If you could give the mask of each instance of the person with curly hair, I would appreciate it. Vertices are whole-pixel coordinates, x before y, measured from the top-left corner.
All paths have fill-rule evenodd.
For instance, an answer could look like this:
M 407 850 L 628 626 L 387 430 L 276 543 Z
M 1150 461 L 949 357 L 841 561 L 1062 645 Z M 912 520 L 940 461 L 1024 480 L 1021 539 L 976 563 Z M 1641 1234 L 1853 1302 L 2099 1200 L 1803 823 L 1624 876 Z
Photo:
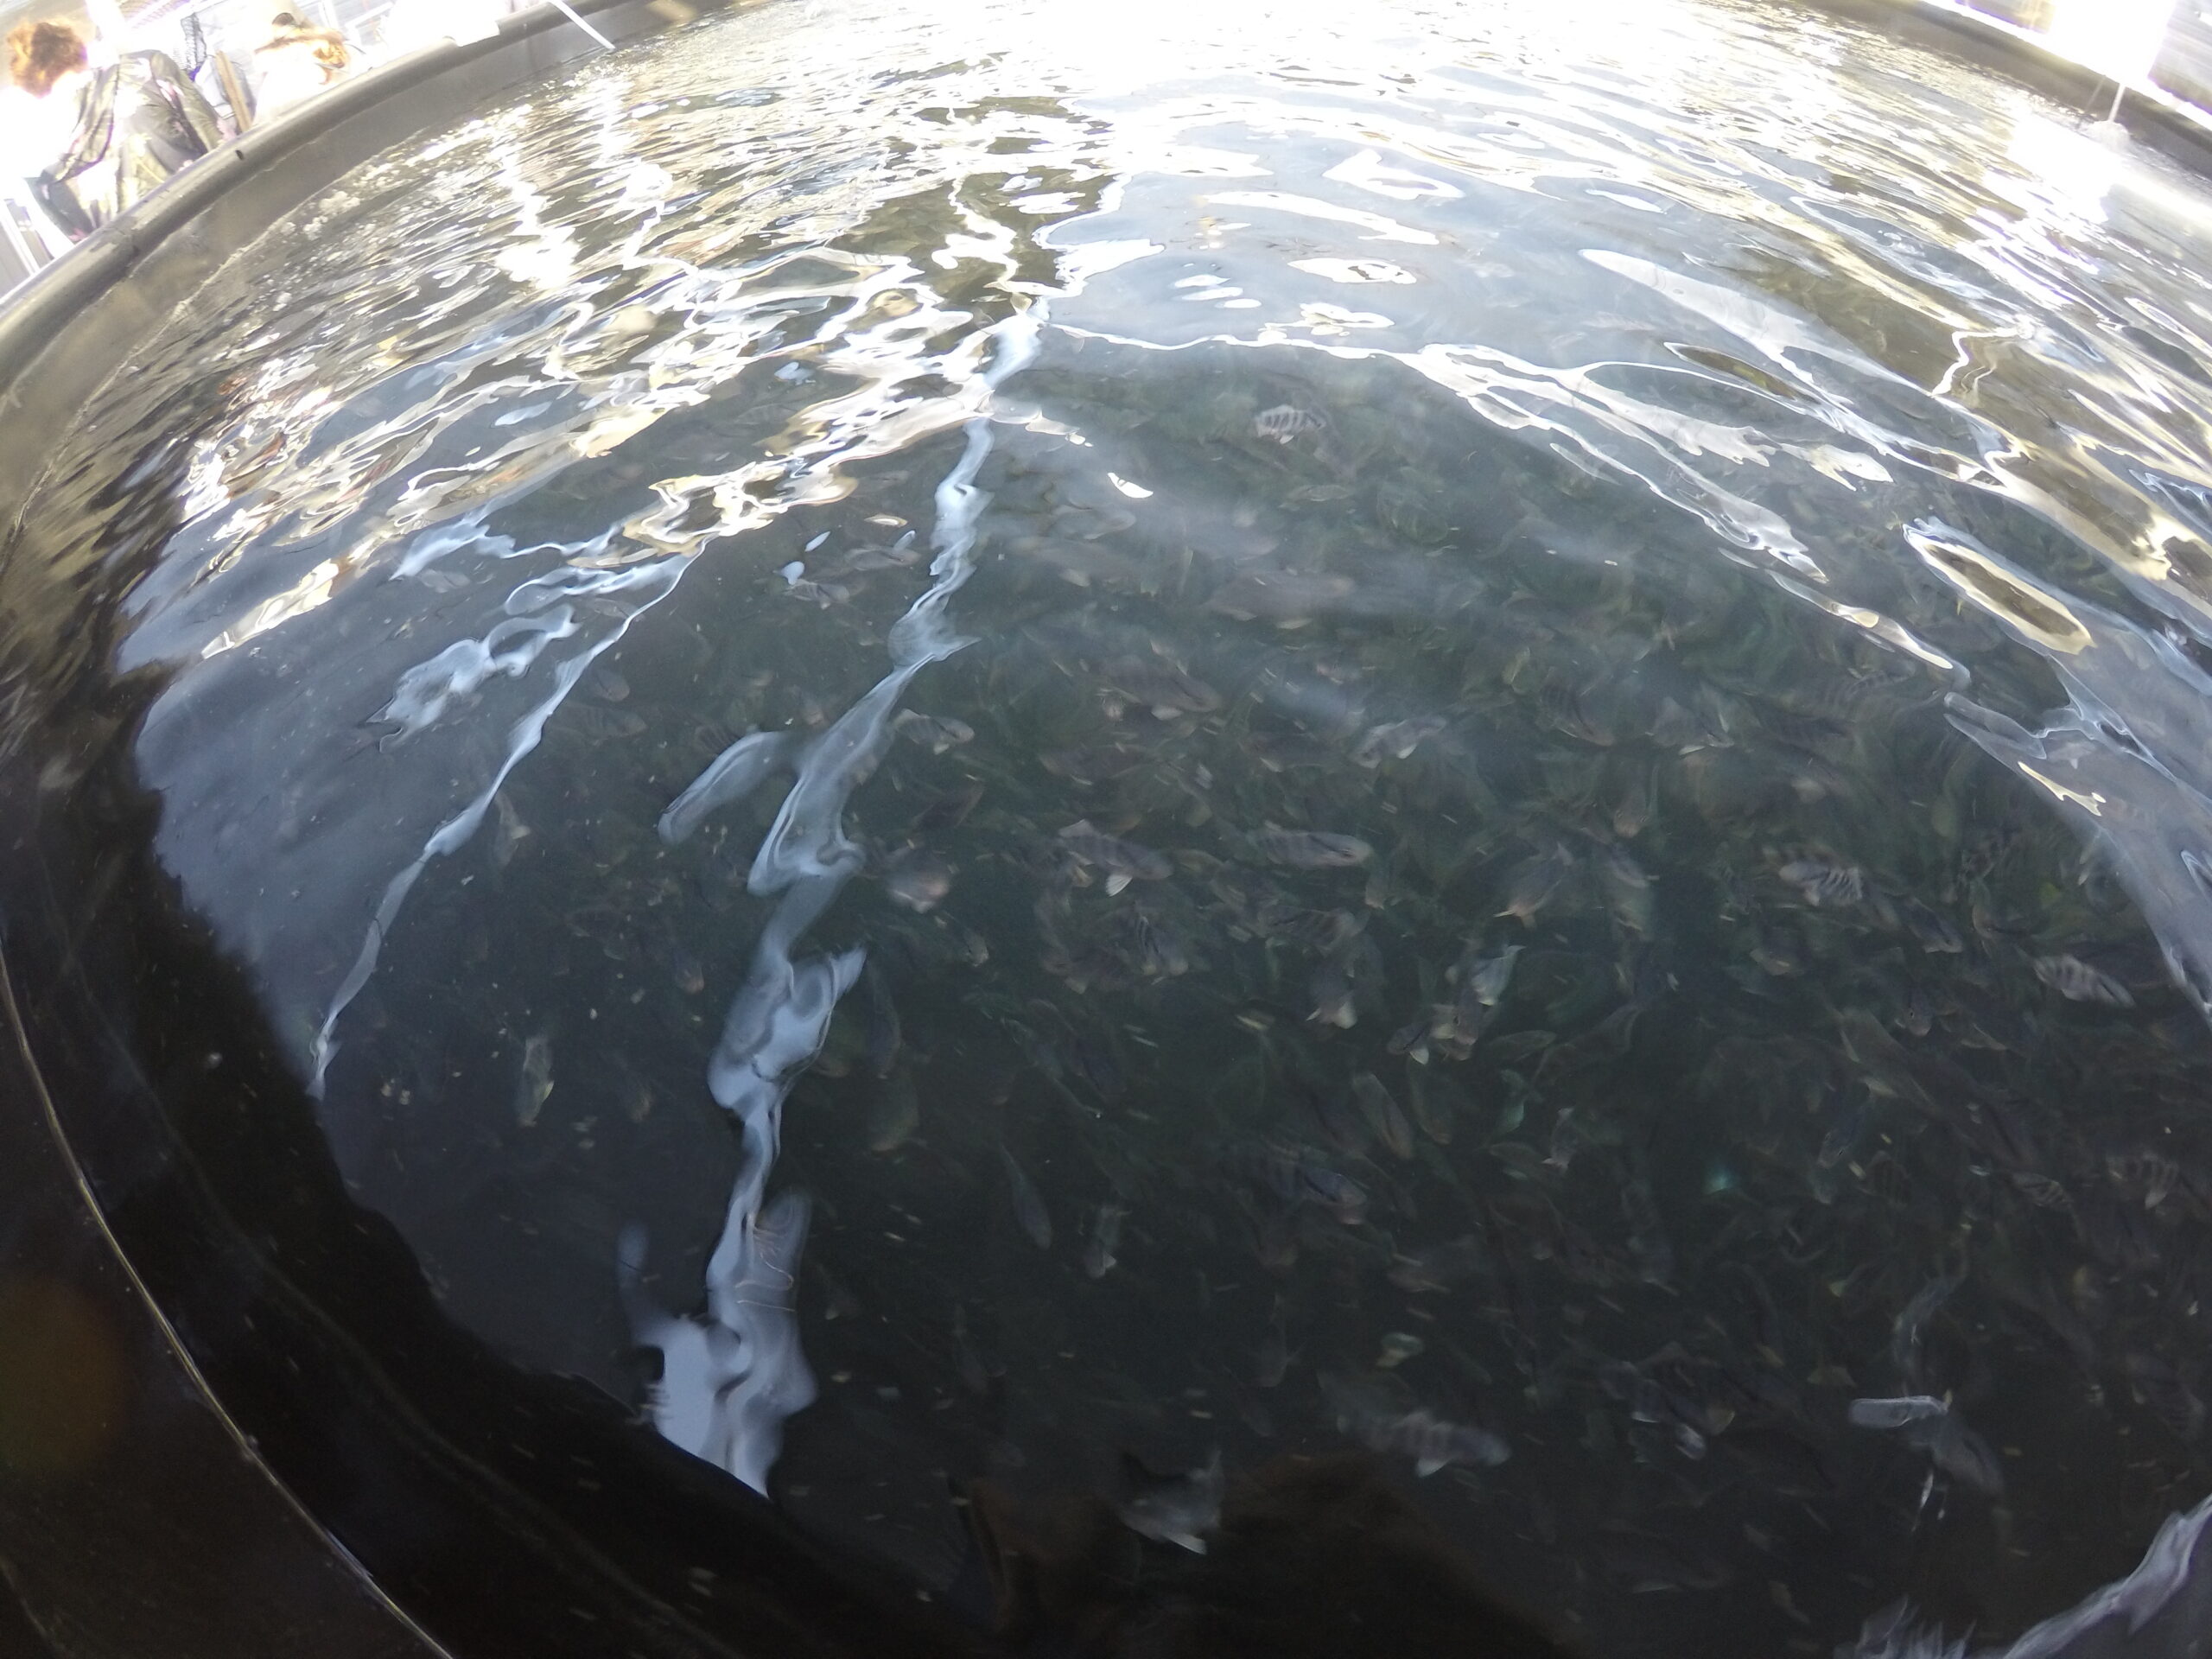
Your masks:
M 160 52 L 133 52 L 96 67 L 85 36 L 67 22 L 48 19 L 21 22 L 6 38 L 11 77 L 18 87 L 41 104 L 58 99 L 73 118 L 60 152 L 29 182 L 33 193 L 60 228 L 76 241 L 116 216 L 221 140 L 215 112 L 174 60 Z
M 271 38 L 254 50 L 256 118 L 266 119 L 303 101 L 346 76 L 353 66 L 352 52 L 344 37 L 335 30 L 306 25 L 290 12 L 278 12 L 273 19 Z

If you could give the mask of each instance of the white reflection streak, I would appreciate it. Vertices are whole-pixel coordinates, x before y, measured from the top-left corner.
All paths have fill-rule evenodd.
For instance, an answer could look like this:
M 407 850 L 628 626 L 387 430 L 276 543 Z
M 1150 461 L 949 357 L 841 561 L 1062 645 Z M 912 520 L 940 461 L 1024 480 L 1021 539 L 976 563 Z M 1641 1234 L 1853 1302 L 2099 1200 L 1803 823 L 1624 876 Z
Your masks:
M 327 1068 L 337 1050 L 331 1038 L 337 1021 L 374 973 L 383 945 L 412 887 L 433 859 L 455 852 L 474 835 L 499 791 L 518 764 L 539 745 L 545 725 L 598 657 L 624 637 L 633 620 L 672 591 L 685 566 L 685 560 L 672 558 L 609 574 L 597 580 L 591 591 L 641 588 L 649 590 L 645 598 L 601 639 L 556 666 L 552 692 L 512 727 L 506 752 L 487 787 L 429 837 L 421 854 L 388 882 L 352 969 L 336 990 L 309 1049 L 311 1097 L 321 1098 Z
M 881 760 L 899 697 L 919 671 L 972 643 L 951 629 L 946 607 L 971 575 L 978 521 L 988 498 L 975 484 L 992 443 L 990 393 L 1033 359 L 1045 308 L 1041 302 L 983 332 L 980 405 L 966 423 L 963 456 L 937 489 L 932 584 L 890 631 L 893 668 L 798 757 L 798 779 L 753 861 L 747 886 L 757 895 L 782 894 L 758 942 L 749 977 L 733 1000 L 707 1074 L 710 1093 L 740 1125 L 742 1163 L 706 1277 L 706 1306 L 699 1314 L 671 1317 L 649 1302 L 641 1284 L 646 1241 L 642 1227 L 626 1229 L 618 1250 L 617 1273 L 637 1341 L 662 1353 L 663 1369 L 648 1408 L 663 1436 L 762 1493 L 780 1448 L 783 1422 L 813 1401 L 817 1389 L 798 1340 L 793 1284 L 810 1211 L 804 1196 L 790 1193 L 763 1202 L 779 1147 L 781 1108 L 796 1076 L 820 1049 L 837 1001 L 856 979 L 865 961 L 861 948 L 793 962 L 791 950 L 865 861 L 842 823 L 851 795 Z M 751 772 L 725 754 L 669 810 L 687 834 L 726 765 Z

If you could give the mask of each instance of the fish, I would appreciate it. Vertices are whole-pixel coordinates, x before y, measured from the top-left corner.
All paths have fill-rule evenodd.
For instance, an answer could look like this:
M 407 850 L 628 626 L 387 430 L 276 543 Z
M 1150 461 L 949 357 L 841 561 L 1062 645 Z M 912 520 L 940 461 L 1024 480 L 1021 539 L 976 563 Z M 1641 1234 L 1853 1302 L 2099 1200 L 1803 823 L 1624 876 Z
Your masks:
M 1229 579 L 1210 597 L 1204 609 L 1243 621 L 1268 620 L 1283 627 L 1294 627 L 1316 616 L 1344 607 L 1358 590 L 1352 578 L 1337 575 L 1305 573 L 1287 570 L 1246 569 Z M 1314 747 L 1300 751 L 1306 765 L 1326 764 L 1327 751 Z M 1257 750 L 1257 757 L 1272 770 L 1282 770 L 1284 766 L 1270 761 L 1265 750 Z
M 921 1114 L 918 1091 L 911 1076 L 901 1068 L 883 1079 L 873 1096 L 863 1130 L 868 1151 L 880 1154 L 893 1153 L 911 1140 L 919 1126 Z
M 1478 1236 L 1469 1234 L 1445 1243 L 1402 1252 L 1395 1258 L 1387 1275 L 1392 1284 L 1411 1294 L 1446 1291 L 1489 1269 L 1489 1251 Z
M 2034 957 L 2031 965 L 2038 980 L 2069 1001 L 2088 1002 L 2124 1008 L 2134 1007 L 2133 995 L 2118 981 L 2069 953 Z
M 1306 1019 L 1310 1025 L 1350 1030 L 1357 1023 L 1357 1014 L 1354 1001 L 1354 988 L 1341 957 L 1332 954 L 1317 964 L 1308 977 L 1307 990 L 1312 1007 Z
M 1041 1250 L 1050 1249 L 1054 1233 L 1051 1216 L 1036 1188 L 1008 1151 L 1002 1144 L 997 1150 L 1007 1177 L 1009 1192 L 1015 1217 L 1023 1230 Z
M 985 785 L 977 781 L 950 791 L 936 798 L 917 815 L 909 827 L 909 834 L 917 836 L 957 829 L 966 821 L 985 793 Z
M 1959 954 L 1964 950 L 1964 940 L 1955 926 L 1920 900 L 1908 897 L 1897 906 L 1900 918 L 1924 952 L 1934 954 Z
M 1417 1067 L 1408 1069 L 1408 1103 L 1414 1120 L 1421 1133 L 1438 1146 L 1451 1144 L 1458 1120 L 1470 1109 L 1463 1090 L 1452 1080 Z
M 523 821 L 504 789 L 494 796 L 498 828 L 491 849 L 493 865 L 503 868 L 511 863 L 522 840 L 534 833 Z
M 1382 1083 L 1370 1072 L 1361 1071 L 1353 1077 L 1351 1086 L 1361 1115 L 1380 1141 L 1399 1160 L 1409 1160 L 1414 1154 L 1413 1128 L 1405 1114 Z
M 897 1007 L 883 973 L 872 961 L 864 967 L 862 977 L 867 994 L 866 1050 L 869 1071 L 878 1080 L 888 1078 L 895 1067 L 902 1046 L 902 1027 Z
M 1361 1185 L 1334 1168 L 1319 1151 L 1290 1142 L 1270 1140 L 1243 1142 L 1231 1149 L 1230 1166 L 1289 1206 L 1313 1203 L 1342 1224 L 1351 1227 L 1363 1220 L 1369 1198 Z
M 1423 1339 L 1411 1332 L 1390 1332 L 1382 1337 L 1378 1356 L 1374 1363 L 1375 1369 L 1384 1370 L 1394 1370 L 1408 1360 L 1417 1357 L 1426 1351 L 1427 1344 Z
M 896 733 L 940 756 L 956 747 L 973 741 L 976 734 L 973 727 L 954 718 L 929 716 L 912 710 L 903 711 L 892 723 Z
M 1258 437 L 1287 446 L 1303 433 L 1326 429 L 1328 423 L 1325 417 L 1316 412 L 1287 403 L 1261 411 L 1254 419 L 1254 432 Z
M 1622 926 L 1639 935 L 1649 932 L 1653 904 L 1650 878 L 1624 847 L 1611 842 L 1603 848 L 1597 861 L 1600 881 L 1610 912 Z
M 1422 715 L 1371 727 L 1351 753 L 1354 764 L 1370 770 L 1379 766 L 1385 759 L 1407 760 L 1426 741 L 1444 730 L 1448 722 L 1440 715 Z
M 880 870 L 886 896 L 902 907 L 921 914 L 932 911 L 948 895 L 954 878 L 951 866 L 938 855 L 918 846 L 908 846 L 890 855 Z
M 1269 862 L 1306 870 L 1355 867 L 1367 863 L 1374 855 L 1374 847 L 1358 837 L 1336 833 L 1286 830 L 1269 823 L 1244 838 L 1256 855 Z
M 1101 1204 L 1096 1214 L 1083 1259 L 1084 1271 L 1092 1280 L 1103 1279 L 1118 1262 L 1115 1253 L 1118 1246 L 1122 1222 L 1127 1211 L 1123 1206 L 1110 1201 Z
M 550 1036 L 539 1033 L 530 1035 L 525 1040 L 514 1103 L 516 1122 L 524 1128 L 534 1127 L 554 1087 Z
M 1271 1389 L 1279 1386 L 1287 1374 L 1291 1360 L 1284 1323 L 1283 1304 L 1278 1298 L 1269 1325 L 1256 1354 L 1253 1378 L 1258 1388 Z
M 1949 1408 L 1944 1401 L 1928 1395 L 1910 1395 L 1888 1398 L 1858 1398 L 1849 1402 L 1846 1415 L 1852 1427 L 1878 1431 L 1892 1431 L 1948 1414 Z
M 1323 1392 L 1338 1429 L 1375 1451 L 1412 1458 L 1416 1475 L 1425 1478 L 1452 1465 L 1493 1468 L 1509 1460 L 1512 1450 L 1501 1438 L 1482 1428 L 1446 1420 L 1420 1406 L 1400 1410 L 1393 1395 L 1363 1380 L 1326 1376 L 1320 1380 Z
M 1118 659 L 1102 667 L 1101 677 L 1115 692 L 1146 707 L 1164 721 L 1185 714 L 1207 714 L 1218 710 L 1224 702 L 1219 692 L 1177 666 L 1147 653 Z
M 1808 903 L 1818 907 L 1837 906 L 1860 902 L 1866 895 L 1865 873 L 1857 867 L 1819 860 L 1801 859 L 1783 865 L 1777 873 L 1781 880 L 1796 888 Z
M 563 707 L 567 722 L 594 742 L 624 740 L 639 736 L 647 729 L 647 721 L 631 711 L 571 701 Z
M 1546 852 L 1533 855 L 1516 867 L 1506 880 L 1503 906 L 1497 914 L 1512 918 L 1531 925 L 1535 916 L 1552 899 L 1573 868 L 1572 855 L 1562 847 L 1555 846 Z
M 1205 1537 L 1218 1529 L 1226 1483 L 1221 1456 L 1217 1447 L 1204 1466 L 1166 1479 L 1153 1475 L 1134 1459 L 1123 1457 L 1123 1485 L 1133 1493 L 1116 1505 L 1116 1513 L 1124 1524 L 1140 1535 L 1202 1554 L 1206 1552 Z
M 674 847 L 689 838 L 711 812 L 746 798 L 772 774 L 792 760 L 799 742 L 794 734 L 783 732 L 758 732 L 741 738 L 724 750 L 668 807 L 658 822 L 658 833 L 664 843 Z
M 1079 862 L 1105 869 L 1109 873 L 1108 893 L 1117 893 L 1133 880 L 1165 880 L 1173 874 L 1173 865 L 1166 856 L 1153 849 L 1102 833 L 1087 820 L 1080 820 L 1062 829 L 1058 835 L 1058 844 Z
M 1513 944 L 1470 962 L 1464 957 L 1459 969 L 1461 988 L 1484 1008 L 1495 1007 L 1502 1001 L 1511 980 L 1517 958 L 1526 947 Z M 1474 949 L 1471 944 L 1468 954 L 1471 956 Z
M 1610 798 L 1609 821 L 1615 834 L 1624 839 L 1632 839 L 1650 823 L 1656 807 L 1656 774 L 1652 766 L 1640 763 L 1626 766 L 1618 777 Z

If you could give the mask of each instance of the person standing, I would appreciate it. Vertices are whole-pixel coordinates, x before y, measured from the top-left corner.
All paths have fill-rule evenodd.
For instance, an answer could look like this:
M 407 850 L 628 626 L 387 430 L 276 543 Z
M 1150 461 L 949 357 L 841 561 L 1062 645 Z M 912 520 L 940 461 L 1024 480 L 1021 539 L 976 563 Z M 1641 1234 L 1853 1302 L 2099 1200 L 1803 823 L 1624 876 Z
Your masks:
M 254 50 L 256 118 L 264 120 L 302 102 L 344 78 L 352 67 L 352 53 L 344 37 L 335 30 L 307 26 L 290 12 L 279 12 L 272 20 L 272 37 Z
M 61 99 L 56 112 L 73 116 L 59 153 L 29 182 L 41 206 L 73 241 L 89 234 L 221 141 L 215 112 L 173 60 L 160 52 L 132 52 L 96 68 L 84 35 L 65 21 L 45 20 L 21 23 L 6 37 L 11 75 L 18 86 L 42 104 Z

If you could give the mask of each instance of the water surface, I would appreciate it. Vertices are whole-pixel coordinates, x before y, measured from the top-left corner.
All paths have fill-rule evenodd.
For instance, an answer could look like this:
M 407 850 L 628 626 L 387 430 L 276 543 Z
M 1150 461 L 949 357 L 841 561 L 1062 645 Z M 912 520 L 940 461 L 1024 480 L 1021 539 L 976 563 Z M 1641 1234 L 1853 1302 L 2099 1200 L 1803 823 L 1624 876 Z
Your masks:
M 252 984 L 356 1199 L 398 1228 L 451 1319 L 524 1367 L 585 1378 L 843 1550 L 944 1596 L 974 1561 L 959 1503 L 1107 1499 L 1148 1530 L 1127 1457 L 1164 1476 L 1363 1448 L 1452 1543 L 1599 1655 L 1827 1651 L 1896 1597 L 2004 1637 L 2128 1571 L 2163 1517 L 2202 1497 L 2212 948 L 2212 454 L 2206 435 L 2206 192 L 2032 96 L 1839 24 L 1732 4 L 1262 10 L 764 6 L 618 53 L 359 169 L 238 257 L 61 439 L 4 572 L 10 697 L 19 724 L 120 707 L 158 858 Z

